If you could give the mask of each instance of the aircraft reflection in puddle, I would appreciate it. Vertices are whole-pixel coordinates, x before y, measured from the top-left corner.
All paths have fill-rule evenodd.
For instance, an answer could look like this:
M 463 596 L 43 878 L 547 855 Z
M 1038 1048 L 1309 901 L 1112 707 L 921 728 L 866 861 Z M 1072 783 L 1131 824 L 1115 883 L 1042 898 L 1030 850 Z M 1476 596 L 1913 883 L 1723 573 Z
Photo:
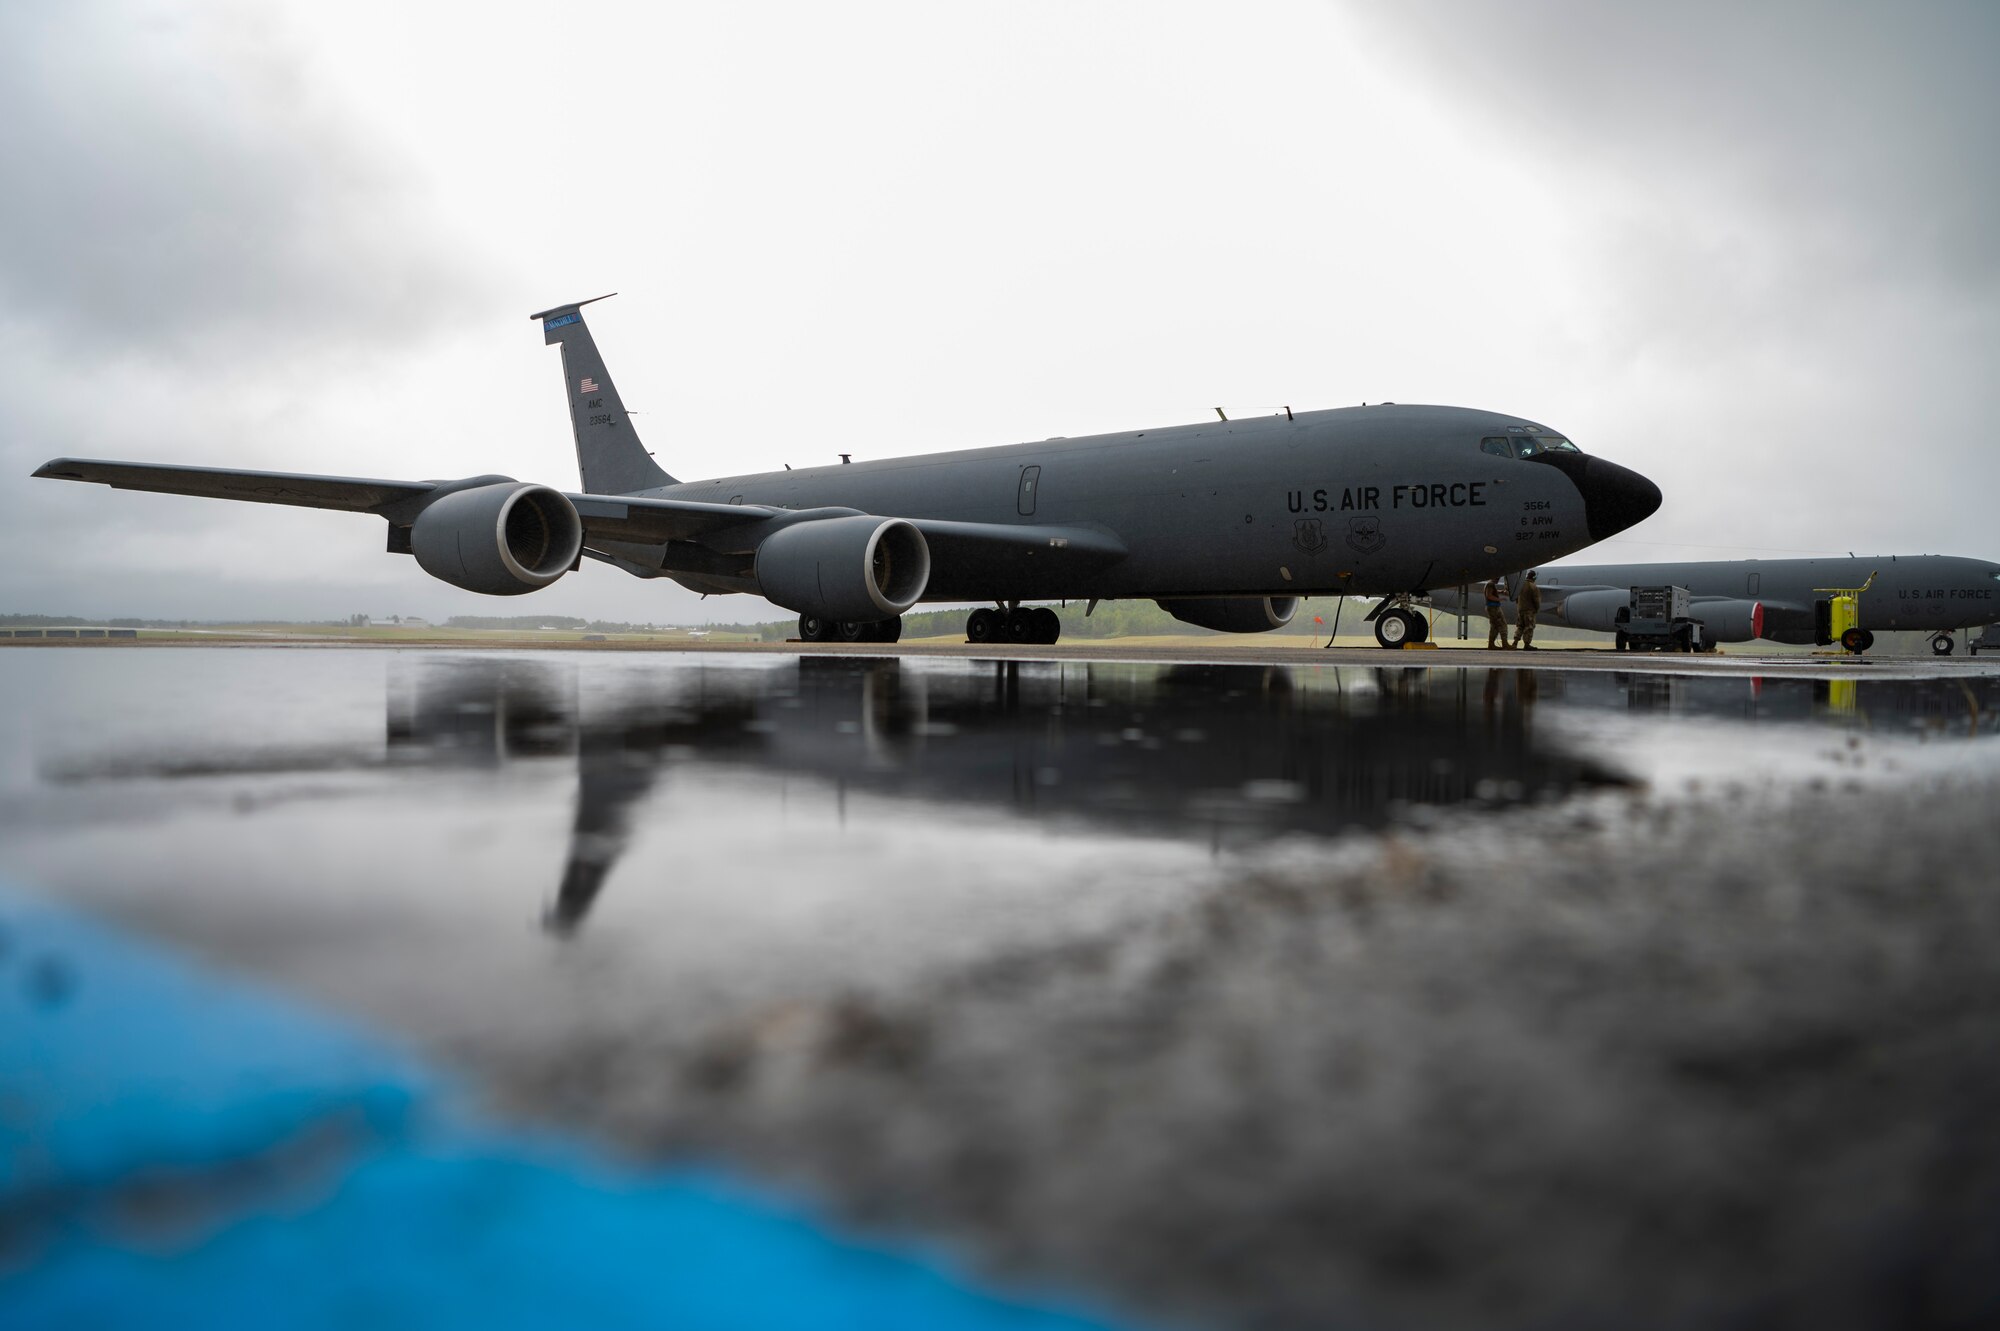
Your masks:
M 48 786 L 142 780 L 576 763 L 577 793 L 564 872 L 545 923 L 560 934 L 581 924 L 627 845 L 636 806 L 671 780 L 731 778 L 731 798 L 782 805 L 786 783 L 798 779 L 871 800 L 864 817 L 894 819 L 939 806 L 1034 826 L 1232 846 L 1380 827 L 1422 811 L 1545 799 L 1626 780 L 1595 745 L 1592 712 L 1797 728 L 1824 725 L 1934 738 L 2000 734 L 2000 677 L 1840 680 L 1481 668 L 1306 668 L 1013 662 L 931 663 L 812 657 L 775 663 L 441 655 L 396 656 L 388 662 L 386 743 L 357 743 L 333 720 L 319 730 L 295 715 L 279 740 L 240 726 L 205 727 L 197 714 L 168 736 L 142 738 L 116 726 L 81 740 L 73 732 L 37 766 Z M 1535 727 L 1537 712 L 1560 716 L 1565 724 Z
M 632 810 L 668 772 L 718 764 L 822 781 L 839 790 L 920 803 L 952 803 L 1017 817 L 1138 835 L 1207 840 L 1217 848 L 1288 834 L 1324 836 L 1387 824 L 1404 808 L 1556 798 L 1578 788 L 1623 783 L 1615 769 L 1531 740 L 1531 713 L 1541 685 L 1534 671 L 1311 671 L 1305 687 L 1285 668 L 987 662 L 968 670 L 909 667 L 894 659 L 805 658 L 793 671 L 702 666 L 581 680 L 573 663 L 453 658 L 418 660 L 391 676 L 388 736 L 393 761 L 481 765 L 575 754 L 578 792 L 568 864 L 545 925 L 558 934 L 580 926 L 627 844 Z

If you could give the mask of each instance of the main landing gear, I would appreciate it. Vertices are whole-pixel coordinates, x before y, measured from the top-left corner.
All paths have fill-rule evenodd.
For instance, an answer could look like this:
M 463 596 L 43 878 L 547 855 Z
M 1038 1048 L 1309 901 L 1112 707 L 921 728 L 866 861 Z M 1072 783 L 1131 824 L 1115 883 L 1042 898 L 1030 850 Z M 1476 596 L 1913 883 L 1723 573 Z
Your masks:
M 1955 649 L 1955 641 L 1950 632 L 1939 632 L 1930 639 L 1930 645 L 1933 655 L 1943 657 L 1952 655 Z
M 970 613 L 966 627 L 967 642 L 977 644 L 1000 642 L 1028 645 L 1051 645 L 1057 642 L 1061 631 L 1060 619 L 1054 611 L 1045 607 L 1016 607 L 1005 609 L 979 608 Z
M 871 622 L 861 621 L 837 621 L 809 614 L 801 614 L 799 621 L 799 636 L 804 642 L 893 643 L 899 640 L 902 626 L 900 617 Z
M 1374 631 L 1379 645 L 1385 648 L 1400 648 L 1408 644 L 1426 642 L 1429 636 L 1429 625 L 1426 616 L 1414 610 L 1398 606 L 1383 611 L 1375 618 Z

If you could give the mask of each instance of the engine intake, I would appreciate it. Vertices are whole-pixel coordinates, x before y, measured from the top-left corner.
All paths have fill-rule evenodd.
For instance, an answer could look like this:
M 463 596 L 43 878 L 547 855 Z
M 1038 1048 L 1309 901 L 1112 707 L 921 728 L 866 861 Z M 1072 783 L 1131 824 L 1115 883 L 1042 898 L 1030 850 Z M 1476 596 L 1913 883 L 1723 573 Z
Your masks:
M 898 616 L 915 604 L 927 586 L 931 565 L 927 543 L 917 527 L 901 519 L 859 515 L 799 521 L 765 537 L 755 552 L 754 575 L 763 596 L 786 609 L 838 621 L 874 622 Z
M 1231 597 L 1162 600 L 1155 602 L 1175 620 L 1218 631 L 1234 633 L 1265 632 L 1285 626 L 1294 617 L 1300 602 L 1298 597 Z
M 506 481 L 457 491 L 436 500 L 420 511 L 410 530 L 410 550 L 425 572 L 462 589 L 490 595 L 511 595 L 535 591 L 554 582 L 575 565 L 582 548 L 583 526 L 574 507 L 563 494 L 543 485 Z

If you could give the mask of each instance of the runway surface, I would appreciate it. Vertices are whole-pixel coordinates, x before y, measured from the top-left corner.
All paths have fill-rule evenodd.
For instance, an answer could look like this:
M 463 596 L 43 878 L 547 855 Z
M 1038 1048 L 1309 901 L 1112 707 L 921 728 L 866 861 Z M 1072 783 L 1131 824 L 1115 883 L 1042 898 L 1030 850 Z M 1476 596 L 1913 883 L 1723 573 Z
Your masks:
M 1151 1326 L 1974 1325 L 2000 1314 L 2000 841 L 2000 662 L 1785 660 L 1341 651 L 1240 660 L 1096 659 L 1089 650 L 648 652 L 162 650 L 0 652 L 0 874 L 125 936 L 409 1050 L 512 1131 L 553 1133 L 638 1172 L 693 1165 L 748 1182 L 887 1249 L 942 1253 L 980 1289 Z M 0 985 L 38 984 L 34 957 L 0 955 Z

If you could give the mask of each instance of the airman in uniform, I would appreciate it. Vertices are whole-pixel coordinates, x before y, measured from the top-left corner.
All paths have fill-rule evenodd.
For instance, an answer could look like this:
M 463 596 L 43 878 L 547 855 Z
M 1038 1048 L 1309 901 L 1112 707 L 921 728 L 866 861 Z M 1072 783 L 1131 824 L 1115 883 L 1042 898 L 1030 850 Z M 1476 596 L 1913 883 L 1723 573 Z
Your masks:
M 1499 577 L 1495 576 L 1484 585 L 1483 592 L 1489 620 L 1489 633 L 1488 648 L 1506 648 L 1511 645 L 1508 640 L 1508 627 L 1501 608 L 1503 600 L 1508 598 L 1507 589 Z
M 1517 629 L 1513 646 L 1533 650 L 1532 639 L 1542 596 L 1536 580 L 1536 571 L 1530 570 L 1521 585 L 1517 601 Z

